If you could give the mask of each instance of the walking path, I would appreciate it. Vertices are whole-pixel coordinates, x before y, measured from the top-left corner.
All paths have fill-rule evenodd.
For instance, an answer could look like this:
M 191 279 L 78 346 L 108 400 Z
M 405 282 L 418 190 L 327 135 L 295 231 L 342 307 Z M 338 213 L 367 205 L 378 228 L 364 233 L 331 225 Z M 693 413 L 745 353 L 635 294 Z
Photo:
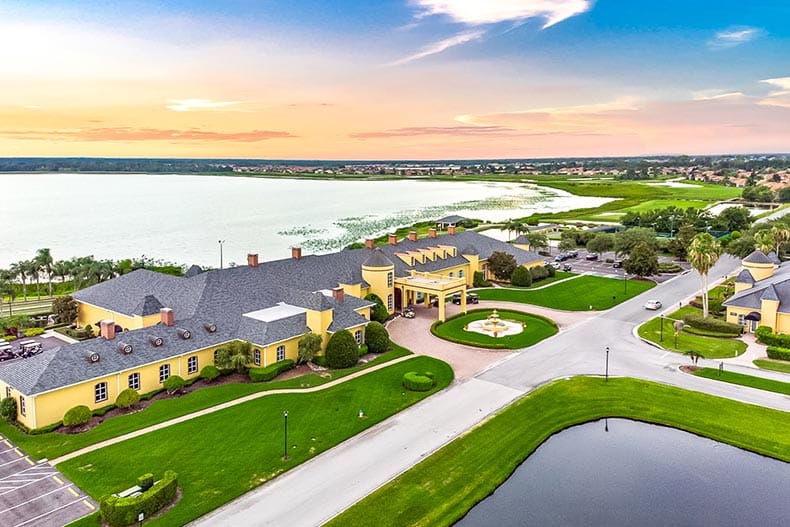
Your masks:
M 91 445 L 64 455 L 49 461 L 52 466 L 93 451 L 164 428 L 244 403 L 249 401 L 276 394 L 307 393 L 319 391 L 330 388 L 344 382 L 415 357 L 415 355 L 407 355 L 356 372 L 324 384 L 308 388 L 277 389 L 258 392 L 172 419 Z

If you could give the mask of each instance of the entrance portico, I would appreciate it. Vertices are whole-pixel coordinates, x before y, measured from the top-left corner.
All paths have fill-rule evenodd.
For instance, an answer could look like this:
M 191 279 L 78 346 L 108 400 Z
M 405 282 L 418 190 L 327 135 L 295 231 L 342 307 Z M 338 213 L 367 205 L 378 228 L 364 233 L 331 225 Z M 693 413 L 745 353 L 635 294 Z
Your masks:
M 466 303 L 466 280 L 462 278 L 450 278 L 446 276 L 424 272 L 420 273 L 412 270 L 410 276 L 396 278 L 394 284 L 395 289 L 400 291 L 401 304 L 400 309 L 404 307 L 415 303 L 417 292 L 423 295 L 426 308 L 430 308 L 431 297 L 438 297 L 438 318 L 441 322 L 446 320 L 445 304 L 448 297 L 458 292 L 461 296 L 461 312 L 466 313 L 467 309 Z

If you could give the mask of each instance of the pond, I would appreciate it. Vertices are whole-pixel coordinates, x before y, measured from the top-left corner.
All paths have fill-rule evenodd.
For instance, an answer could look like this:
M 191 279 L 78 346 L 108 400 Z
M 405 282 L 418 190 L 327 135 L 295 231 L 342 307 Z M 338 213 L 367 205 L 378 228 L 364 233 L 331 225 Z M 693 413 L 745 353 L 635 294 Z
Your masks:
M 759 526 L 787 525 L 790 517 L 790 464 L 768 458 L 674 429 L 619 419 L 608 419 L 571 428 L 552 437 L 536 450 L 495 492 L 472 509 L 456 526 L 466 527 L 555 526 L 655 526 L 682 525 L 705 526 Z

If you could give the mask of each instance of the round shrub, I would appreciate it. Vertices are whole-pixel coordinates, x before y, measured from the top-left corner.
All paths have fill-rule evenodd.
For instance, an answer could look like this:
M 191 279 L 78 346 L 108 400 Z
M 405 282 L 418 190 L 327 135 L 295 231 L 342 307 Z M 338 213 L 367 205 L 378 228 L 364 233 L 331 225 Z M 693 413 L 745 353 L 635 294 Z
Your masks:
M 327 359 L 327 364 L 329 368 L 336 369 L 353 367 L 358 361 L 358 346 L 352 334 L 348 331 L 344 329 L 333 334 L 328 342 L 325 354 Z
M 377 305 L 371 307 L 371 319 L 378 322 L 384 322 L 388 318 L 389 314 L 381 298 L 375 294 L 371 293 L 364 297 L 365 300 L 372 301 Z
M 200 372 L 199 376 L 208 383 L 216 379 L 220 376 L 220 372 L 215 366 L 211 365 L 207 365 L 202 368 Z
M 547 265 L 542 268 L 546 271 L 548 277 L 554 277 L 556 272 L 556 270 L 553 266 L 549 265 Z
M 412 391 L 420 391 L 418 392 L 428 391 L 433 388 L 435 383 L 431 372 L 417 373 L 419 372 L 408 372 L 403 375 L 402 383 L 405 389 Z
M 544 279 L 548 277 L 549 273 L 546 268 L 547 267 L 541 266 L 535 266 L 537 267 L 530 268 L 529 271 L 531 275 L 533 282 L 539 281 Z
M 389 336 L 388 332 L 384 326 L 378 322 L 372 321 L 366 326 L 365 333 L 365 343 L 371 353 L 385 353 L 389 347 Z
M 520 265 L 516 267 L 511 276 L 511 281 L 512 285 L 522 287 L 527 287 L 532 285 L 532 275 L 529 270 L 525 267 Z
M 140 396 L 138 392 L 131 388 L 127 388 L 120 392 L 117 398 L 115 403 L 117 407 L 124 408 L 130 408 L 137 404 L 140 400 Z
M 86 405 L 80 405 L 72 408 L 65 413 L 63 420 L 63 424 L 69 427 L 73 427 L 85 424 L 91 419 L 92 415 L 91 411 Z
M 177 375 L 174 375 L 167 378 L 163 384 L 163 386 L 168 393 L 172 394 L 181 390 L 185 386 L 185 382 L 183 378 Z
M 12 397 L 7 397 L 0 401 L 0 417 L 7 422 L 11 423 L 15 421 L 17 417 L 18 412 L 16 399 Z

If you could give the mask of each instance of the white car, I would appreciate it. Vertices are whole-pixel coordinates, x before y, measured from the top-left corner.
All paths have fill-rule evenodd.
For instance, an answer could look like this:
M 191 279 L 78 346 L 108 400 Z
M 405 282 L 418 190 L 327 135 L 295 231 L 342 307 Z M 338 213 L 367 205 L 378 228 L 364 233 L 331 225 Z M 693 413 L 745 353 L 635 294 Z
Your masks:
M 644 307 L 649 310 L 657 310 L 661 308 L 662 307 L 662 303 L 660 301 L 656 300 L 651 300 L 647 301 Z

